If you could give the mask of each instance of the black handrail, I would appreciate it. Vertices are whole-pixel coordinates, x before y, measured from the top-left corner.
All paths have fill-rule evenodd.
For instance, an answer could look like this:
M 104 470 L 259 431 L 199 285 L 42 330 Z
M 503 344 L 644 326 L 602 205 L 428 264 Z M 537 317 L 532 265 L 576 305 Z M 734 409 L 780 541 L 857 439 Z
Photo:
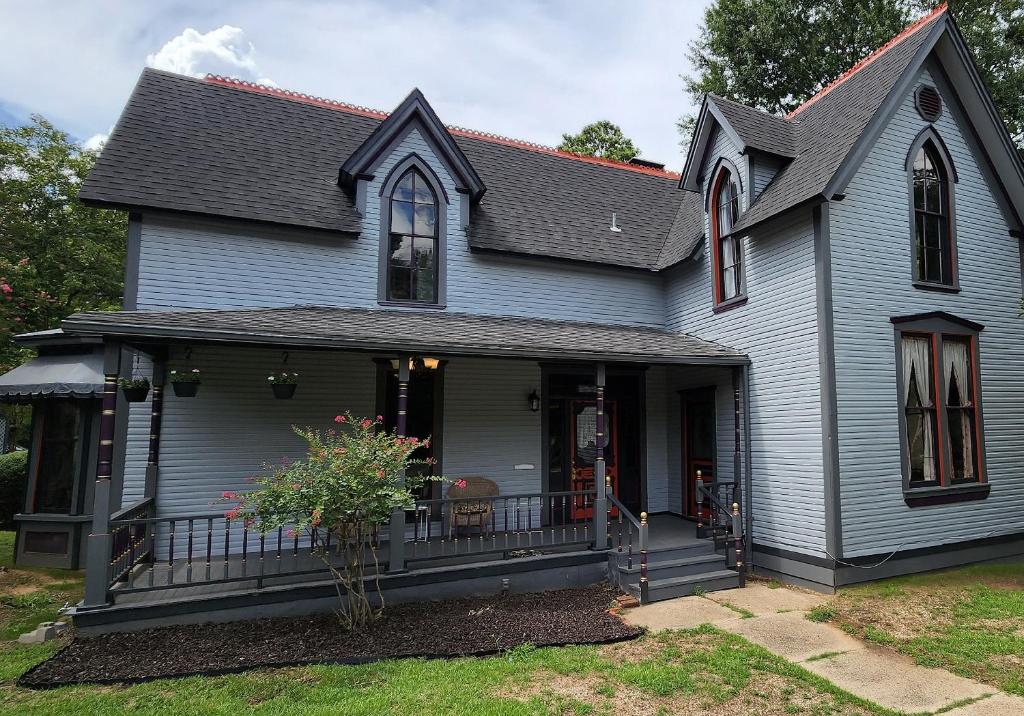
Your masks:
M 640 519 L 636 518 L 614 494 L 608 485 L 606 492 L 606 496 L 609 506 L 609 517 L 613 506 L 618 509 L 618 543 L 617 552 L 622 553 L 623 517 L 626 521 L 627 547 L 627 569 L 632 569 L 632 541 L 633 527 L 637 529 L 640 564 L 640 577 L 639 582 L 640 600 L 641 604 L 649 602 L 648 589 L 648 554 L 649 532 L 646 512 L 641 512 Z
M 698 536 L 704 536 L 702 522 L 705 500 L 710 504 L 711 534 L 712 539 L 717 539 L 719 526 L 718 521 L 722 520 L 721 528 L 726 532 L 726 539 L 731 540 L 735 551 L 734 566 L 739 575 L 740 587 L 745 584 L 745 569 L 743 561 L 743 552 L 745 537 L 739 502 L 738 485 L 734 483 L 712 481 L 706 484 L 699 476 L 696 481 L 696 496 L 698 519 Z M 719 489 L 733 489 L 731 507 L 723 503 L 719 497 Z

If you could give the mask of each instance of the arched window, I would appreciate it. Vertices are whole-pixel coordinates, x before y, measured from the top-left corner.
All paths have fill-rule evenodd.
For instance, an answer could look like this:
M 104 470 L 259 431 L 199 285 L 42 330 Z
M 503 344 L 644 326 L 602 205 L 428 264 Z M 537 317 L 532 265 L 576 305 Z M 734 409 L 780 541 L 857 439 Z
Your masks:
M 386 300 L 433 304 L 438 303 L 438 200 L 430 184 L 417 168 L 409 168 L 395 185 L 390 197 L 390 215 L 388 237 Z
M 733 235 L 733 228 L 739 213 L 739 194 L 736 182 L 729 169 L 721 169 L 713 188 L 711 207 L 712 260 L 715 280 L 714 289 L 714 304 L 721 304 L 740 297 L 743 289 L 743 272 L 742 249 L 739 237 Z
M 915 281 L 942 286 L 954 286 L 956 282 L 955 250 L 952 235 L 950 181 L 946 164 L 933 140 L 928 138 L 917 150 L 912 164 L 912 197 L 914 216 L 914 277 Z

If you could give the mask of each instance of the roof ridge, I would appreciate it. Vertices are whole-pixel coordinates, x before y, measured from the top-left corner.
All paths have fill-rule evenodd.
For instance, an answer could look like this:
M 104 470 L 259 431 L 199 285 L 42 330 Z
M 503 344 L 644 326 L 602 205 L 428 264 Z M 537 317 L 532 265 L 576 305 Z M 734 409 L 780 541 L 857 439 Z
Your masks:
M 815 104 L 837 87 L 844 83 L 858 72 L 873 62 L 890 49 L 909 37 L 947 11 L 948 7 L 946 2 L 943 2 L 928 13 L 917 19 L 884 44 L 867 55 L 826 85 L 814 95 L 786 115 L 785 120 L 791 120 L 806 109 Z
M 563 151 L 541 144 L 448 124 L 444 126 L 454 135 L 477 139 L 491 143 L 514 147 L 562 158 L 659 177 L 678 180 L 680 175 L 675 172 L 631 164 L 624 162 Z M 308 94 L 216 74 L 207 74 L 203 79 L 205 83 L 281 98 L 370 118 L 383 120 L 390 116 L 388 112 Z

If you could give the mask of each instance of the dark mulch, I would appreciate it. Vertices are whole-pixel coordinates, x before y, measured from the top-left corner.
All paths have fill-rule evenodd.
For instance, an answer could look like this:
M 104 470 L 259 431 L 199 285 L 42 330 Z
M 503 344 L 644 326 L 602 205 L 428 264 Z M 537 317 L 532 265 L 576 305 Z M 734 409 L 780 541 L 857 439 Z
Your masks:
M 130 683 L 160 678 L 231 673 L 255 668 L 320 663 L 364 663 L 381 659 L 417 657 L 439 658 L 493 654 L 527 643 L 539 646 L 605 643 L 635 638 L 643 632 L 606 611 L 617 592 L 606 584 L 587 588 L 390 606 L 368 631 L 353 634 L 343 629 L 334 615 L 265 619 L 215 624 L 173 626 L 136 632 L 109 634 L 88 638 L 77 638 L 48 660 L 27 671 L 17 683 L 30 688 L 48 688 L 76 683 Z

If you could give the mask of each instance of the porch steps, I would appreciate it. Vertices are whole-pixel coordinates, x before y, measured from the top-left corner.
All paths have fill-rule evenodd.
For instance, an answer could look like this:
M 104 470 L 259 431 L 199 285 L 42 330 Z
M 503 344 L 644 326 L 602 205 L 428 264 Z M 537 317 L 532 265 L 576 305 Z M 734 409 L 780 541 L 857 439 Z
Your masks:
M 648 551 L 648 602 L 658 601 L 705 592 L 717 591 L 739 587 L 739 574 L 728 567 L 726 554 L 715 551 L 715 544 L 710 540 L 702 540 L 695 543 L 657 548 Z M 623 590 L 639 598 L 640 559 L 638 551 L 634 550 L 630 567 L 628 551 L 612 550 L 610 564 L 614 576 Z

